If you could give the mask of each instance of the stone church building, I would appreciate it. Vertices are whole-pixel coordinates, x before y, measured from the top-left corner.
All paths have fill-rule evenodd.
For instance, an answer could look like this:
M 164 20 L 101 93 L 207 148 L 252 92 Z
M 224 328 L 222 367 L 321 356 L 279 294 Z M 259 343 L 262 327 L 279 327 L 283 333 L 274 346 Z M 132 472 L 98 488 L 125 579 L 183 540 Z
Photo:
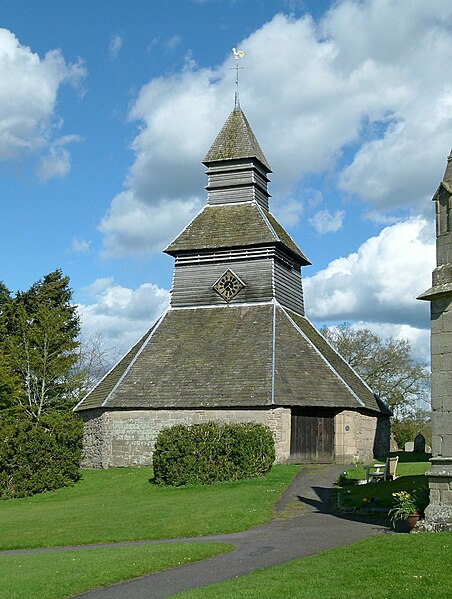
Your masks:
M 236 105 L 204 159 L 208 177 L 207 204 L 164 251 L 175 259 L 170 306 L 137 343 L 88 394 L 75 408 L 85 422 L 84 465 L 90 467 L 130 466 L 151 464 L 154 444 L 160 429 L 177 424 L 190 424 L 214 420 L 224 422 L 258 422 L 269 426 L 275 438 L 277 462 L 349 462 L 386 454 L 389 450 L 389 410 L 318 332 L 305 315 L 301 274 L 301 268 L 311 263 L 269 211 L 268 175 L 271 169 L 240 106 Z
M 432 412 L 432 454 L 430 470 L 426 473 L 429 479 L 430 503 L 425 512 L 425 518 L 420 526 L 420 530 L 435 531 L 452 530 L 452 150 L 448 157 L 446 169 L 442 180 L 433 198 L 436 211 L 436 259 L 437 265 L 432 274 L 432 287 L 420 295 L 418 299 L 430 301 L 431 325 Z

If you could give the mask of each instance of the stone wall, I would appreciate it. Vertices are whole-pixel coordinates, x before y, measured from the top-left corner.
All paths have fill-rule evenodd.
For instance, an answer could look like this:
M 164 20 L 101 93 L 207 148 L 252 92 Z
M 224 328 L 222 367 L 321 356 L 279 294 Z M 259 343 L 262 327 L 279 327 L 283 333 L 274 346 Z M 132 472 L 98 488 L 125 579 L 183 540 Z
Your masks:
M 452 296 L 445 294 L 437 298 L 432 299 L 431 304 L 432 409 L 432 452 L 431 467 L 427 474 L 429 479 L 430 497 L 430 503 L 425 512 L 425 517 L 419 530 L 434 531 L 441 531 L 452 530 Z
M 142 466 L 151 464 L 155 441 L 160 430 L 178 424 L 188 425 L 210 421 L 230 423 L 255 422 L 269 426 L 275 439 L 276 463 L 288 462 L 290 451 L 291 414 L 289 408 L 272 408 L 274 409 L 212 410 L 203 409 L 183 410 L 143 410 L 123 411 L 89 410 L 80 413 L 85 423 L 84 442 L 84 454 L 83 467 L 106 468 L 117 466 Z
M 107 413 L 102 409 L 94 409 L 78 413 L 84 422 L 83 449 L 82 467 L 102 468 L 103 467 L 107 468 L 111 460 L 111 423 Z
M 335 416 L 335 447 L 336 461 L 340 463 L 349 463 L 367 461 L 375 457 L 385 456 L 389 451 L 390 429 L 389 417 L 371 415 L 354 411 L 345 410 Z
M 452 457 L 452 345 L 452 297 L 443 297 L 431 301 L 431 352 L 432 374 L 432 449 L 433 457 Z

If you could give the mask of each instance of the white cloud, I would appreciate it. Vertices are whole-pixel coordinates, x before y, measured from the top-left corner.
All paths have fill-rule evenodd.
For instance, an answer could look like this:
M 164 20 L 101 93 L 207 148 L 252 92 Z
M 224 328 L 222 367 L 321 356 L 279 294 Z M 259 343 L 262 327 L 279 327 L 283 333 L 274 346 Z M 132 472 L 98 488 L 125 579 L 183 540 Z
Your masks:
M 62 178 L 70 172 L 71 166 L 71 158 L 69 152 L 63 147 L 57 147 L 51 146 L 47 154 L 41 157 L 38 162 L 36 168 L 36 173 L 41 180 L 48 180 L 55 177 Z
M 71 243 L 71 248 L 73 252 L 80 253 L 85 253 L 89 252 L 90 246 L 90 242 L 85 240 L 86 239 L 78 239 L 74 238 Z
M 370 0 L 363 2 L 346 0 L 336 4 L 319 23 L 307 16 L 297 19 L 279 14 L 236 46 L 245 52 L 241 92 L 241 104 L 274 171 L 271 193 L 299 199 L 292 193 L 304 175 L 325 172 L 348 193 L 358 193 L 376 219 L 379 214 L 399 208 L 416 213 L 438 184 L 449 148 L 452 126 L 452 91 L 449 62 L 444 58 L 452 54 L 451 18 L 452 4 L 447 0 L 427 4 L 422 0 L 401 3 L 394 0 Z M 129 119 L 141 125 L 132 145 L 136 158 L 126 177 L 124 193 L 130 194 L 136 209 L 144 211 L 150 206 L 163 208 L 166 201 L 176 201 L 181 205 L 192 202 L 205 184 L 200 162 L 233 106 L 234 87 L 232 54 L 216 68 L 199 68 L 190 57 L 180 73 L 152 80 L 141 89 L 129 113 Z M 103 219 L 102 228 L 107 234 L 108 252 L 114 256 L 161 247 L 162 230 L 154 228 L 148 218 L 148 233 L 131 243 L 124 237 L 114 204 L 118 204 L 117 195 L 109 214 Z M 173 237 L 178 231 L 168 220 L 166 234 Z M 340 158 L 345 165 L 342 173 L 334 173 Z M 288 221 L 296 222 L 297 213 L 288 215 Z
M 273 212 L 281 224 L 285 226 L 294 226 L 298 224 L 300 219 L 303 212 L 303 203 L 292 198 L 287 198 L 274 204 L 273 208 Z
M 153 206 L 139 201 L 130 190 L 119 194 L 114 198 L 109 211 L 99 225 L 99 230 L 105 235 L 104 242 L 104 255 L 108 257 L 118 257 L 129 254 L 141 254 L 159 250 L 169 242 L 176 232 L 183 228 L 201 206 L 201 202 L 195 197 L 185 201 L 173 200 L 165 201 Z
M 123 39 L 122 37 L 118 32 L 111 37 L 108 49 L 109 51 L 109 55 L 111 60 L 115 60 L 117 57 L 121 49 L 123 44 Z
M 164 311 L 168 305 L 170 292 L 150 283 L 141 284 L 137 289 L 132 289 L 113 284 L 113 278 L 103 278 L 97 280 L 85 290 L 96 298 L 94 303 L 78 304 L 84 338 L 94 338 L 97 334 L 101 333 L 106 346 L 115 348 L 118 352 L 123 353 L 134 344 L 137 340 Z
M 13 33 L 6 29 L 0 29 L 0 78 L 1 82 L 0 103 L 0 160 L 14 160 L 28 154 L 48 150 L 49 154 L 39 163 L 38 170 L 44 178 L 51 176 L 64 176 L 70 167 L 70 159 L 67 151 L 59 144 L 54 145 L 54 130 L 61 126 L 55 111 L 57 96 L 60 86 L 67 82 L 77 86 L 86 74 L 82 62 L 67 65 L 60 50 L 50 50 L 42 59 L 28 47 L 21 45 Z
M 36 166 L 36 173 L 39 178 L 44 181 L 57 177 L 61 178 L 67 175 L 71 169 L 71 156 L 64 146 L 72 142 L 81 141 L 81 137 L 74 135 L 69 135 L 59 138 L 52 142 L 48 149 L 48 152 L 39 159 Z
M 425 302 L 417 301 L 416 297 L 430 286 L 430 275 L 435 265 L 434 225 L 420 217 L 413 217 L 408 220 L 383 229 L 379 235 L 371 238 L 361 245 L 357 252 L 334 260 L 326 268 L 315 275 L 304 280 L 307 314 L 311 319 L 319 321 L 358 321 L 405 324 L 418 328 L 428 328 L 428 307 Z
M 325 209 L 317 212 L 309 221 L 309 222 L 319 234 L 324 234 L 330 232 L 335 232 L 342 228 L 344 215 L 344 211 L 339 210 L 334 213 L 329 212 L 329 211 Z
M 165 43 L 165 48 L 168 50 L 173 50 L 178 46 L 179 46 L 182 40 L 181 36 L 177 34 L 175 34 L 169 38 Z

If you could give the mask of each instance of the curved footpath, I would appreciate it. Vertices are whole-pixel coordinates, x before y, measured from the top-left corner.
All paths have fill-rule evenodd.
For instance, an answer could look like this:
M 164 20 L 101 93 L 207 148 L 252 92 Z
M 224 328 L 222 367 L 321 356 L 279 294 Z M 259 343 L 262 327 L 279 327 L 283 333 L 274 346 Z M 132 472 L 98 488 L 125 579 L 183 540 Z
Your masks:
M 243 532 L 205 537 L 156 541 L 121 543 L 113 544 L 118 546 L 166 543 L 195 542 L 224 542 L 233 544 L 236 548 L 232 552 L 158 573 L 152 574 L 81 594 L 76 596 L 85 599 L 161 599 L 183 591 L 247 574 L 259 568 L 280 564 L 301 557 L 317 553 L 326 549 L 349 544 L 360 539 L 390 531 L 387 522 L 373 518 L 354 517 L 348 514 L 335 514 L 330 507 L 331 494 L 334 482 L 345 466 L 314 466 L 301 470 L 275 507 L 275 517 L 268 524 Z M 69 547 L 15 551 L 23 553 L 69 549 Z M 81 549 L 106 545 L 90 545 L 76 548 Z

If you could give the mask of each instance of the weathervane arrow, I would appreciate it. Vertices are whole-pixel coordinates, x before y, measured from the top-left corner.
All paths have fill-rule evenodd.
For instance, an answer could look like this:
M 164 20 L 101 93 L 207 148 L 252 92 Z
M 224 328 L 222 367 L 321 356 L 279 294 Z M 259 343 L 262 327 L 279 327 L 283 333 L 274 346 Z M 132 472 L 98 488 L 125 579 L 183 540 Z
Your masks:
M 239 59 L 244 57 L 245 53 L 244 52 L 240 50 L 236 50 L 236 48 L 233 48 L 232 50 L 234 57 L 236 61 L 236 66 L 234 67 L 236 71 L 236 82 L 235 103 L 235 107 L 236 109 L 240 107 L 239 94 L 239 69 L 243 68 L 245 67 L 239 67 L 238 63 Z

